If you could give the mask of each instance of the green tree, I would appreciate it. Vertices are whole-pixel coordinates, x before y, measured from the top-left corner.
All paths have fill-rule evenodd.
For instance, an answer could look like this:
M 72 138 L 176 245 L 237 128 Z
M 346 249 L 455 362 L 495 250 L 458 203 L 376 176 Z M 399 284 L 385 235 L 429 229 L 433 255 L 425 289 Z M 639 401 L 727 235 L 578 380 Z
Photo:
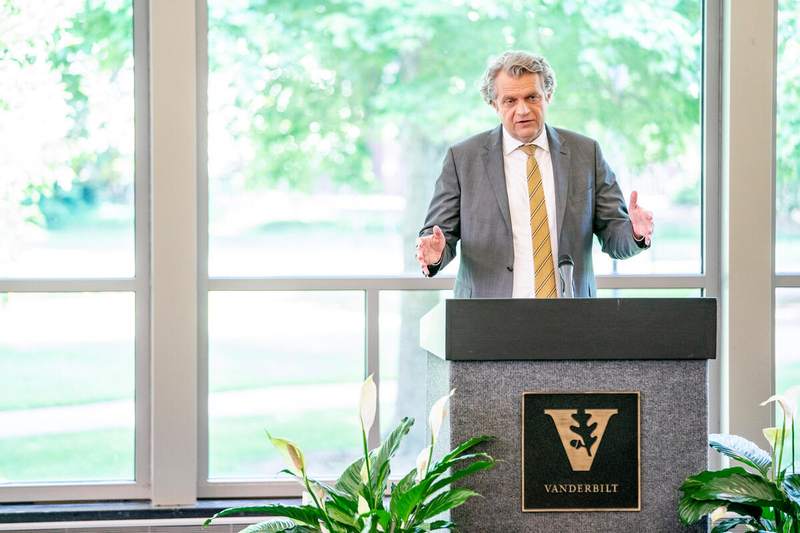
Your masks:
M 548 122 L 596 136 L 606 150 L 624 154 L 628 167 L 635 170 L 682 155 L 688 142 L 699 142 L 702 1 L 674 0 L 648 3 L 628 0 L 452 1 L 380 0 L 252 0 L 239 3 L 211 1 L 209 12 L 210 71 L 228 82 L 238 112 L 227 114 L 229 134 L 252 145 L 254 157 L 222 178 L 234 181 L 240 173 L 250 188 L 292 188 L 297 190 L 379 192 L 385 185 L 381 172 L 385 150 L 399 148 L 406 209 L 402 223 L 404 271 L 419 273 L 411 252 L 448 145 L 499 123 L 492 109 L 482 101 L 476 87 L 488 61 L 508 49 L 526 49 L 547 56 L 559 80 Z M 438 295 L 412 295 L 403 298 L 400 382 L 406 402 L 421 404 L 425 398 L 410 398 L 419 387 L 407 386 L 424 374 L 425 361 L 418 355 L 418 318 L 438 302 Z M 211 113 L 230 102 L 210 102 Z
M 777 106 L 776 127 L 777 132 L 776 157 L 777 192 L 776 197 L 778 215 L 784 223 L 789 223 L 788 216 L 800 209 L 800 41 L 797 33 L 800 26 L 800 4 L 784 1 L 780 6 L 778 30 Z M 798 230 L 800 225 L 794 222 L 793 227 Z
M 300 2 L 252 0 L 245 9 L 222 2 L 212 3 L 209 41 L 213 43 L 210 68 L 235 80 L 236 105 L 254 120 L 229 124 L 233 135 L 247 138 L 255 146 L 255 158 L 243 171 L 251 187 L 284 185 L 305 190 L 334 187 L 365 191 L 381 189 L 378 173 L 382 133 L 387 125 L 396 126 L 402 146 L 410 225 L 418 226 L 446 145 L 498 123 L 490 108 L 481 102 L 475 86 L 489 59 L 510 48 L 524 48 L 545 54 L 555 68 L 559 83 L 549 122 L 604 137 L 626 156 L 629 167 L 636 169 L 680 155 L 699 123 L 701 8 L 699 0 L 656 2 L 555 0 L 525 3 L 515 0 L 492 2 L 418 2 L 409 0 Z M 417 270 L 409 254 L 408 271 Z
M 126 167 L 119 145 L 97 139 L 111 128 L 112 116 L 102 116 L 96 102 L 91 101 L 87 86 L 107 80 L 109 93 L 113 93 L 120 72 L 132 68 L 132 4 L 130 0 L 106 2 L 87 0 L 78 9 L 62 19 L 54 18 L 54 14 L 68 11 L 71 7 L 63 3 L 27 3 L 16 0 L 1 0 L 0 13 L 4 21 L 0 27 L 0 73 L 21 80 L 18 86 L 11 85 L 0 96 L 0 113 L 17 108 L 31 98 L 27 84 L 37 83 L 27 74 L 45 67 L 58 76 L 61 91 L 52 94 L 63 99 L 68 115 L 69 125 L 62 136 L 58 159 L 47 158 L 40 167 L 16 165 L 4 169 L 4 190 L 8 196 L 18 196 L 22 191 L 21 208 L 14 211 L 28 220 L 52 229 L 84 216 L 101 201 L 123 201 L 132 195 L 132 159 Z M 132 105 L 132 101 L 120 101 L 119 105 Z M 14 132 L 10 130 L 3 133 L 10 135 Z

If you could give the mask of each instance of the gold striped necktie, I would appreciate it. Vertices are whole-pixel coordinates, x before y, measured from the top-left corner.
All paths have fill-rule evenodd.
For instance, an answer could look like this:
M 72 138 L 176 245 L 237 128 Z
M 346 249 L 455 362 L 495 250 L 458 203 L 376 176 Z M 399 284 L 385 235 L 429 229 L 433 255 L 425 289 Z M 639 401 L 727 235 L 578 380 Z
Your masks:
M 536 145 L 523 145 L 519 147 L 528 155 L 526 168 L 530 210 L 530 218 L 534 266 L 535 294 L 537 298 L 557 298 L 555 275 L 553 261 L 547 212 L 541 174 L 534 154 Z

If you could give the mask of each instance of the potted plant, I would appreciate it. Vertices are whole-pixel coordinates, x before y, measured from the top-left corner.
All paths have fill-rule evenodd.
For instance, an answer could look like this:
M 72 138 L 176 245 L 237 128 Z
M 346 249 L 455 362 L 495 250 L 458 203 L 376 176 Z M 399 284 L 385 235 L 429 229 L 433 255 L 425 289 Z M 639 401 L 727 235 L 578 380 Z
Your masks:
M 683 493 L 679 501 L 679 514 L 681 522 L 686 525 L 692 524 L 708 515 L 712 519 L 712 533 L 723 533 L 743 524 L 749 531 L 791 533 L 800 533 L 800 474 L 796 473 L 794 450 L 794 422 L 800 386 L 792 386 L 785 394 L 773 396 L 761 404 L 762 406 L 775 401 L 779 403 L 784 414 L 781 428 L 766 428 L 764 434 L 772 448 L 772 453 L 767 452 L 748 440 L 736 435 L 711 434 L 708 445 L 726 456 L 752 468 L 752 472 L 740 466 L 728 468 L 718 471 L 704 471 L 697 475 L 688 477 L 680 488 Z M 721 519 L 728 512 L 736 513 L 737 517 Z M 791 445 L 791 454 L 787 450 L 787 445 Z
M 252 525 L 239 532 L 246 533 L 286 532 L 297 533 L 323 532 L 328 533 L 419 533 L 438 530 L 453 530 L 457 524 L 437 516 L 459 505 L 477 493 L 465 488 L 449 488 L 450 483 L 478 471 L 491 468 L 495 461 L 485 453 L 465 453 L 476 445 L 494 437 L 482 436 L 469 440 L 448 453 L 438 462 L 431 464 L 434 445 L 446 413 L 446 403 L 454 391 L 440 399 L 433 406 L 429 417 L 431 433 L 430 444 L 421 451 L 416 461 L 417 466 L 396 483 L 392 484 L 387 508 L 385 499 L 390 475 L 390 461 L 413 424 L 413 419 L 403 418 L 398 425 L 376 449 L 368 450 L 367 435 L 374 421 L 377 399 L 377 390 L 371 375 L 362 385 L 359 409 L 364 455 L 349 465 L 333 486 L 308 478 L 305 454 L 294 442 L 267 434 L 272 444 L 283 457 L 288 466 L 283 472 L 293 477 L 305 487 L 302 505 L 292 506 L 274 504 L 226 509 L 205 522 L 204 527 L 216 518 L 240 512 L 252 512 L 278 518 Z

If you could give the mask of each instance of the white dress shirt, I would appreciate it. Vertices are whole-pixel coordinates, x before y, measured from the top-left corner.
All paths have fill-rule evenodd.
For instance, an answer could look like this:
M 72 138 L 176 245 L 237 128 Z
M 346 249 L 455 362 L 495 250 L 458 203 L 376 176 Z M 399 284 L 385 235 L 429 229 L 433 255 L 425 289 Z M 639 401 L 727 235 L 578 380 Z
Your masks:
M 528 156 L 520 147 L 523 143 L 513 138 L 503 127 L 503 143 L 504 167 L 511 219 L 514 253 L 512 298 L 535 298 L 534 268 L 530 220 L 530 209 L 526 167 Z M 546 129 L 531 144 L 536 145 L 535 153 L 542 179 L 549 226 L 552 255 L 556 277 L 557 296 L 561 296 L 560 279 L 558 275 L 558 259 L 557 224 L 555 190 L 553 169 Z

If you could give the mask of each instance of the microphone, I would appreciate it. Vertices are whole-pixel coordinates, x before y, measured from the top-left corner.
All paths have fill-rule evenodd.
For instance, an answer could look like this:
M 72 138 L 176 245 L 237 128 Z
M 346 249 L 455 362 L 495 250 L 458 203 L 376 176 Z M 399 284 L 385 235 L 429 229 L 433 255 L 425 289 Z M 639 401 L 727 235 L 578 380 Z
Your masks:
M 574 289 L 573 270 L 574 262 L 569 254 L 560 254 L 558 264 L 561 280 L 562 298 L 574 298 Z

